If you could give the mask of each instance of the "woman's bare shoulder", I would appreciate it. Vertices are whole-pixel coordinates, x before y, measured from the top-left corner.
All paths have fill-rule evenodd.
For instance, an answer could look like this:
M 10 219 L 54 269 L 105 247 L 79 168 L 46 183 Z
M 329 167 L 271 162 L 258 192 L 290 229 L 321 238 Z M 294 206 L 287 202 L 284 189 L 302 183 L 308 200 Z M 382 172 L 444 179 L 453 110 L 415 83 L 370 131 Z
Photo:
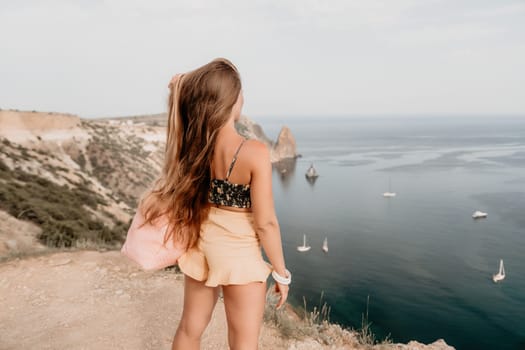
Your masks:
M 264 170 L 271 166 L 270 155 L 270 151 L 267 145 L 263 142 L 256 140 L 247 140 L 245 144 L 246 149 L 245 151 L 247 163 L 251 169 L 252 172 L 266 171 Z
M 246 148 L 245 152 L 250 154 L 248 156 L 258 158 L 265 157 L 269 157 L 270 152 L 268 146 L 264 143 L 260 141 L 253 139 L 248 139 L 245 143 L 244 147 Z

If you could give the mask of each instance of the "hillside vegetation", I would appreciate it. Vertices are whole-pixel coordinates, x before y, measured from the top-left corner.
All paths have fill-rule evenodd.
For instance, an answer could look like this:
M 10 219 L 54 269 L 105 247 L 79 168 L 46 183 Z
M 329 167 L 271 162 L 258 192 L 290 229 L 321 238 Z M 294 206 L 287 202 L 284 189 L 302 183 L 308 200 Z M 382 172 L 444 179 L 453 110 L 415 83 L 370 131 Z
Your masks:
M 115 248 L 122 244 L 139 197 L 152 185 L 160 172 L 163 161 L 167 120 L 165 114 L 116 118 L 82 119 L 74 115 L 66 114 L 14 111 L 0 111 L 0 209 L 16 219 L 32 223 L 39 228 L 36 238 L 43 246 L 56 247 L 102 247 Z M 271 150 L 274 145 L 264 134 L 261 127 L 245 116 L 235 126 L 243 136 L 263 141 Z M 2 241 L 11 255 L 19 253 L 20 244 L 0 225 L 0 246 Z M 5 250 L 0 250 L 0 259 L 6 256 Z
M 0 209 L 17 219 L 33 223 L 38 227 L 36 237 L 39 243 L 51 247 L 70 247 L 85 246 L 116 248 L 122 244 L 139 196 L 152 184 L 160 170 L 163 154 L 165 128 L 141 123 L 137 125 L 125 121 L 97 120 L 82 120 L 75 116 L 25 112 L 19 113 L 1 111 L 0 116 Z M 18 253 L 20 245 L 16 243 L 16 237 L 9 236 L 8 249 L 0 258 Z M 0 223 L 0 240 L 7 240 L 7 233 Z M 56 122 L 57 117 L 62 123 Z

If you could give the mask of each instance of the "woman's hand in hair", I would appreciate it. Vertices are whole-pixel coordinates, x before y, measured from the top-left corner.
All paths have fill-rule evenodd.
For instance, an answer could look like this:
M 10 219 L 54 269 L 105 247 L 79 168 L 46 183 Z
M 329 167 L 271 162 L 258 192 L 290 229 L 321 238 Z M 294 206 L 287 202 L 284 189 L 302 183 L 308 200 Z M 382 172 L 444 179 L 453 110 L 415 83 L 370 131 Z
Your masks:
M 179 79 L 183 76 L 183 73 L 179 73 L 179 74 L 174 75 L 171 80 L 169 84 L 168 83 L 168 88 L 170 88 L 170 89 L 174 87 Z
M 276 308 L 279 309 L 284 305 L 287 299 L 289 290 L 289 286 L 288 285 L 284 285 L 276 282 L 275 285 L 275 292 L 280 294 L 280 298 L 278 304 L 277 302 Z

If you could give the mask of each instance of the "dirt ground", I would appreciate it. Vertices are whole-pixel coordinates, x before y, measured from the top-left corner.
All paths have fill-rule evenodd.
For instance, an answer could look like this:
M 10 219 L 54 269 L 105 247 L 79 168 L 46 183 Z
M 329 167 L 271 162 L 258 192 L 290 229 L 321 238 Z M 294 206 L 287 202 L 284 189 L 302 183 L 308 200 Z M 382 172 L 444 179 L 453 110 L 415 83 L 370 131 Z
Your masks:
M 71 251 L 46 252 L 12 259 L 0 263 L 0 350 L 18 350 L 22 349 L 55 350 L 111 350 L 169 350 L 181 315 L 183 303 L 183 276 L 171 269 L 152 272 L 145 272 L 118 251 L 75 250 Z M 359 345 L 355 340 L 355 334 L 351 334 L 349 340 L 337 339 L 338 345 L 323 345 L 311 338 L 299 340 L 284 339 L 278 330 L 268 325 L 263 325 L 258 347 L 262 350 L 326 350 L 330 349 L 347 350 L 367 349 L 386 350 L 452 350 L 442 339 L 428 345 L 413 341 L 406 344 Z M 227 329 L 223 301 L 219 300 L 211 321 L 202 339 L 201 349 L 227 349 Z
M 183 276 L 171 271 L 144 272 L 117 251 L 98 252 L 94 251 L 77 251 L 51 254 L 12 260 L 0 264 L 0 349 L 141 349 L 171 349 L 171 343 L 181 314 L 183 302 Z M 202 349 L 227 349 L 227 331 L 223 303 L 219 300 L 211 322 L 203 337 Z M 261 349 L 283 349 L 289 348 L 274 329 L 263 327 L 260 344 Z

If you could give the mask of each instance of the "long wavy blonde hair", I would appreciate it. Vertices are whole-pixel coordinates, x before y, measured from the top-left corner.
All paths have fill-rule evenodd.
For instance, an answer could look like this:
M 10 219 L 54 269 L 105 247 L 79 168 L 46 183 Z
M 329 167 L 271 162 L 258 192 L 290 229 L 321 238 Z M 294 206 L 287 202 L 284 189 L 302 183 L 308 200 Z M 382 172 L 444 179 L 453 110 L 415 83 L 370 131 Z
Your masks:
M 218 132 L 227 122 L 241 90 L 240 76 L 235 66 L 227 59 L 219 58 L 197 69 L 184 74 L 171 87 L 168 103 L 168 122 L 164 164 L 160 175 L 150 190 L 138 202 L 147 223 L 151 223 L 163 215 L 168 219 L 168 228 L 164 239 L 164 243 L 171 239 L 183 243 L 188 248 L 195 246 L 199 237 L 201 223 L 206 219 L 209 210 L 208 193 L 211 176 L 211 164 Z

